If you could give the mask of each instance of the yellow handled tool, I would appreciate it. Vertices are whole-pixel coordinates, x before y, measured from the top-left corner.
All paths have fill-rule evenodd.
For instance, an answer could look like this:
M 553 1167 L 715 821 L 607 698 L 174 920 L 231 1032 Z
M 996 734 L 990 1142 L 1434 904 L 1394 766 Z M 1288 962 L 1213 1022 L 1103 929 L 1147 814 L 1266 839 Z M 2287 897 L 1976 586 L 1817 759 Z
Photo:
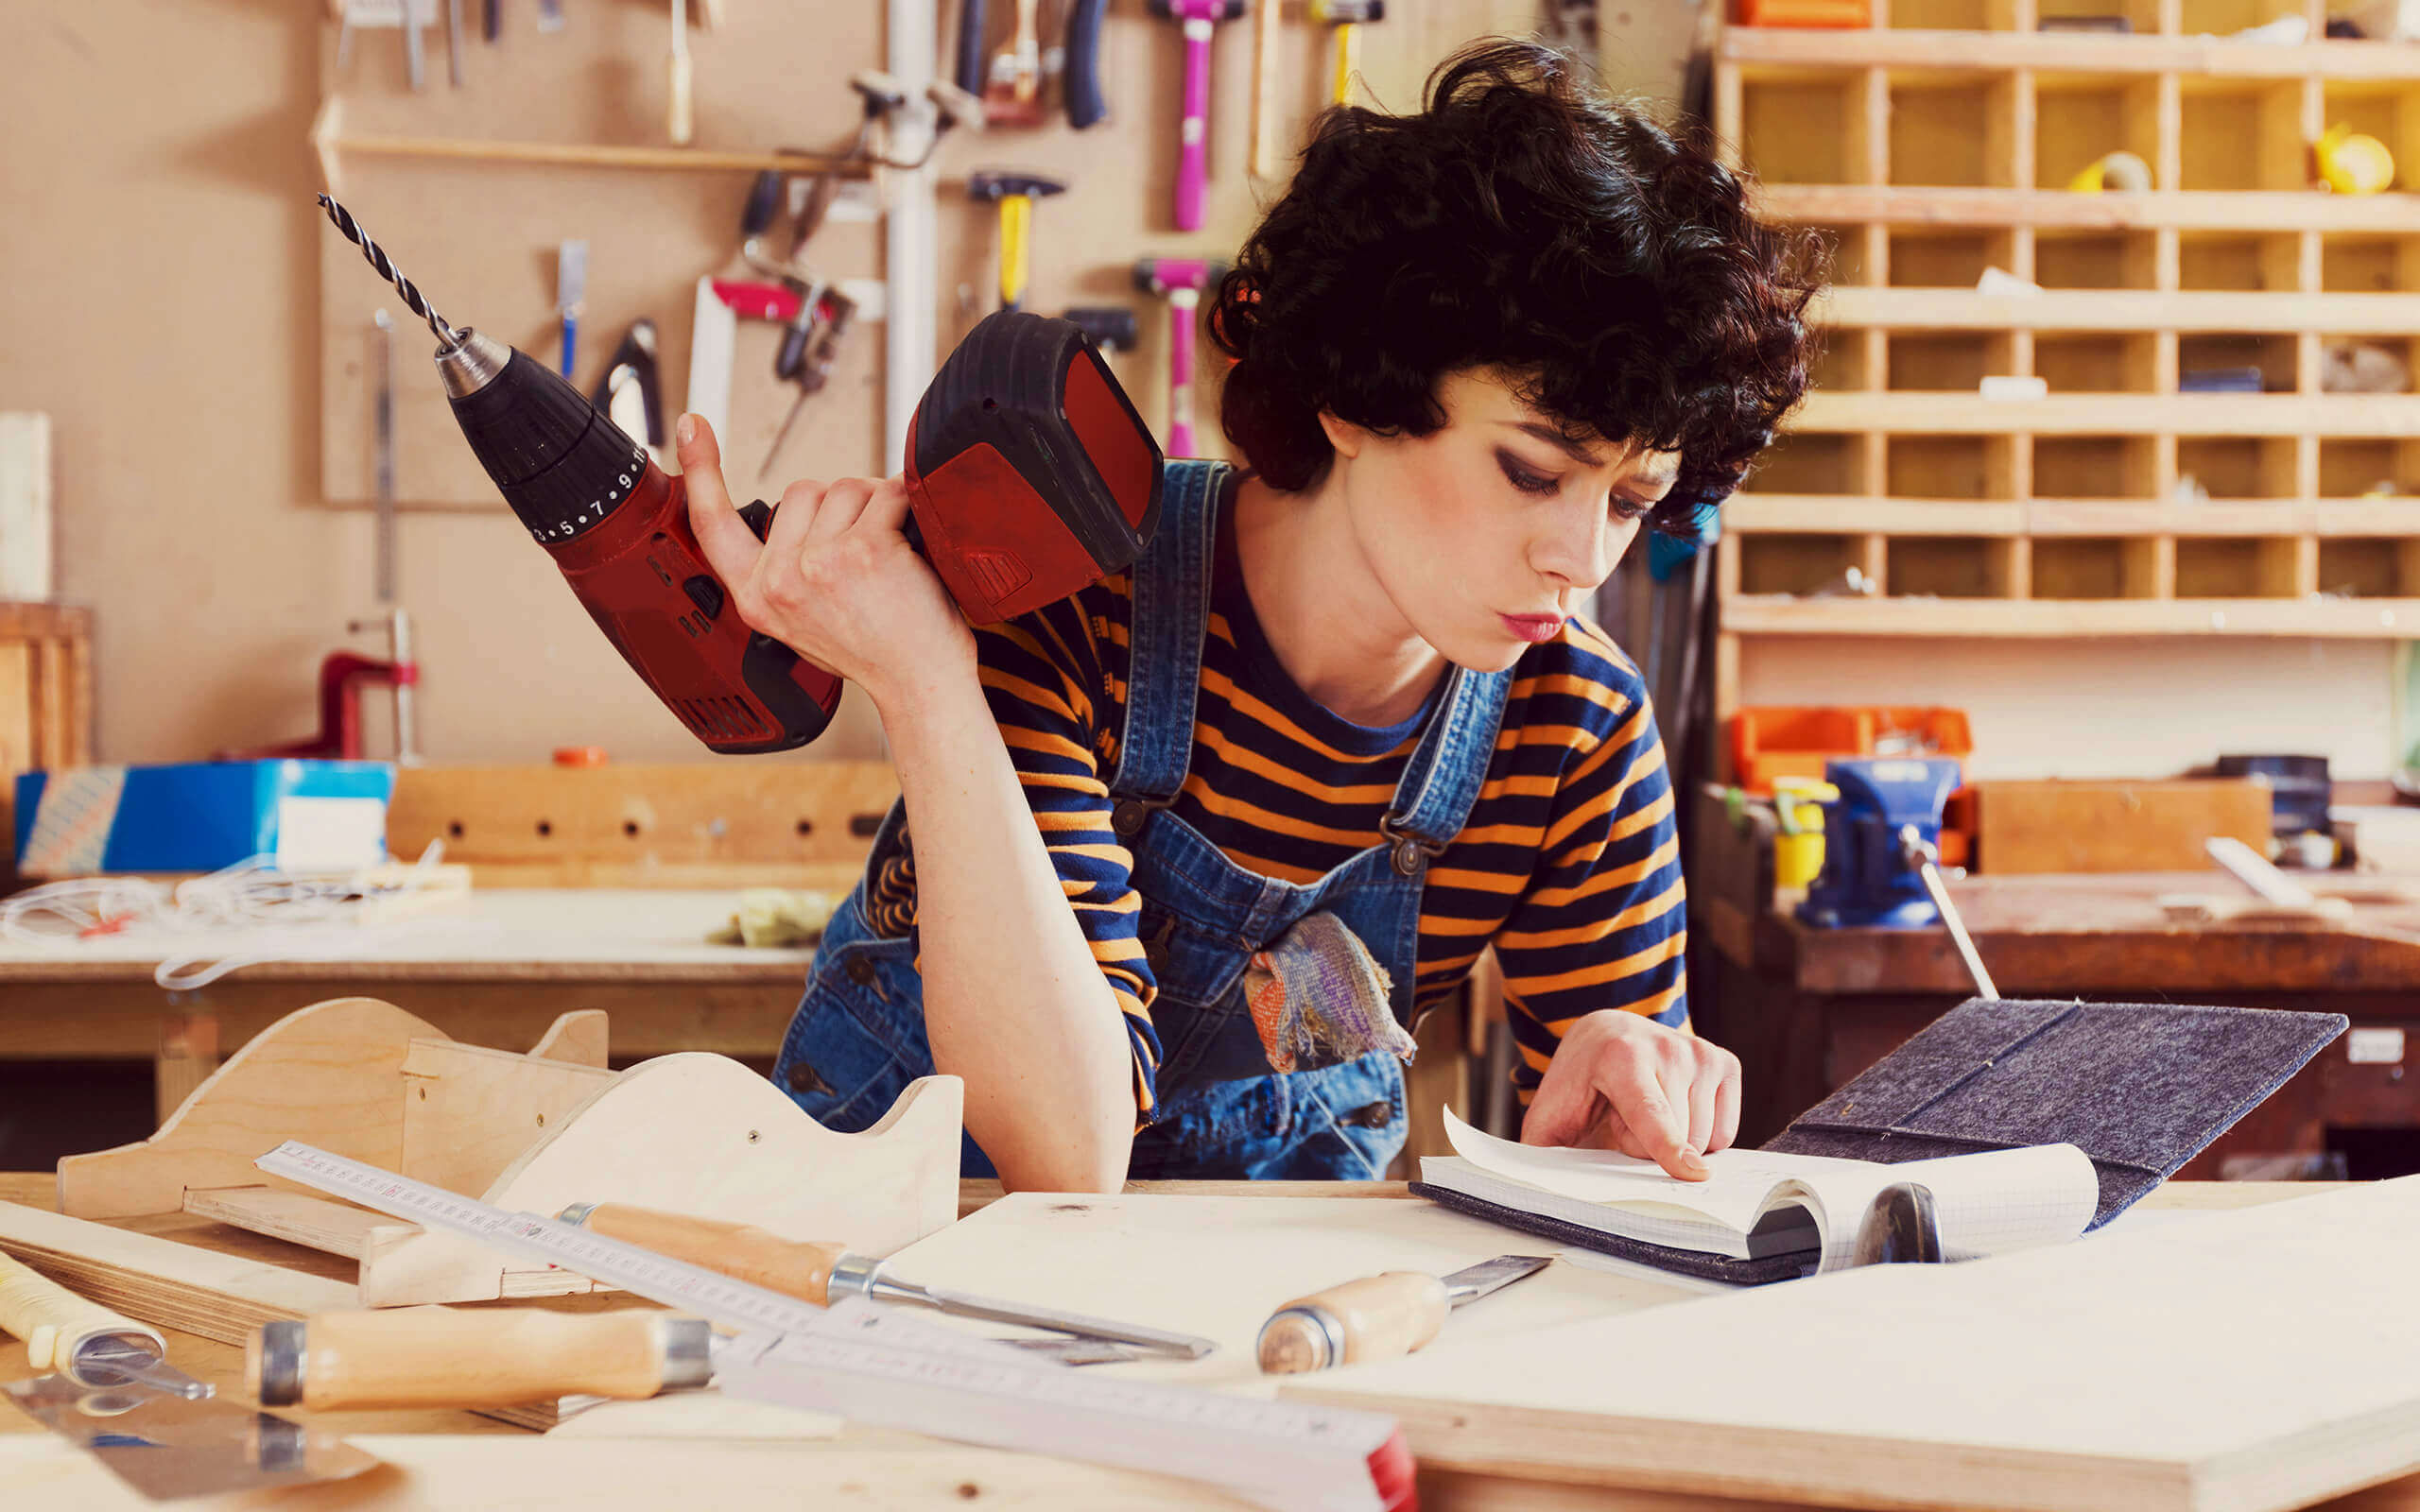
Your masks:
M 264 1406 L 300 1405 L 310 1410 L 504 1407 L 579 1394 L 628 1400 L 648 1398 L 666 1389 L 704 1384 L 711 1371 L 712 1333 L 706 1320 L 648 1309 L 576 1315 L 533 1308 L 473 1311 L 431 1306 L 328 1314 L 264 1325 L 247 1344 L 246 1385 Z
M 1287 1303 L 1264 1324 L 1257 1342 L 1260 1369 L 1267 1374 L 1297 1373 L 1400 1356 L 1418 1350 L 1436 1337 L 1449 1311 L 1531 1275 L 1550 1263 L 1551 1256 L 1502 1256 L 1440 1278 L 1421 1272 L 1396 1271 L 1356 1280 Z
M 24 1340 L 31 1367 L 40 1372 L 57 1372 L 87 1387 L 109 1387 L 139 1383 L 174 1395 L 194 1399 L 210 1396 L 213 1388 L 165 1365 L 166 1342 L 156 1330 L 92 1302 L 8 1256 L 0 1254 L 0 1331 Z

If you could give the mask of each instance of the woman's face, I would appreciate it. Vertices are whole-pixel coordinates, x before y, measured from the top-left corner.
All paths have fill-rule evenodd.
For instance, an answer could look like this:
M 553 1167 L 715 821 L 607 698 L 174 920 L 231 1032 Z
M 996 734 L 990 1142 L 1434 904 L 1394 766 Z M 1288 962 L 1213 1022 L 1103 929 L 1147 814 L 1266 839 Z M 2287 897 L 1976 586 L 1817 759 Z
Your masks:
M 1523 404 L 1500 374 L 1478 368 L 1442 377 L 1436 394 L 1447 423 L 1426 437 L 1382 437 L 1323 415 L 1322 422 L 1338 451 L 1345 505 L 1364 554 L 1385 593 L 1421 639 L 1455 664 L 1484 671 L 1506 669 L 1531 644 L 1552 639 L 1564 618 L 1584 608 L 1675 480 L 1678 452 L 1645 452 L 1626 443 L 1562 438 L 1550 420 Z

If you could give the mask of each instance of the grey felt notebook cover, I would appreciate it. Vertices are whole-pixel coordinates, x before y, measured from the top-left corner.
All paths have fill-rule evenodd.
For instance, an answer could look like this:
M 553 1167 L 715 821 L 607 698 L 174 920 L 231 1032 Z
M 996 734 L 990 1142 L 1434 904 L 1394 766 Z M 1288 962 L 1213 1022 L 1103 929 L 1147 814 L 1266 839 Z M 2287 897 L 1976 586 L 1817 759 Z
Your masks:
M 2116 1217 L 2258 1106 L 2349 1025 L 2343 1015 L 2239 1008 L 1976 999 L 1955 1008 L 1794 1121 L 1765 1149 L 1895 1163 L 1955 1154 L 2054 1143 L 2074 1143 L 2091 1159 L 2100 1181 L 2093 1229 Z M 1418 1185 L 1413 1190 L 1456 1209 L 1567 1243 L 1696 1276 L 1748 1284 L 1789 1279 L 1806 1267 L 1790 1256 L 1746 1262 L 1641 1244 Z

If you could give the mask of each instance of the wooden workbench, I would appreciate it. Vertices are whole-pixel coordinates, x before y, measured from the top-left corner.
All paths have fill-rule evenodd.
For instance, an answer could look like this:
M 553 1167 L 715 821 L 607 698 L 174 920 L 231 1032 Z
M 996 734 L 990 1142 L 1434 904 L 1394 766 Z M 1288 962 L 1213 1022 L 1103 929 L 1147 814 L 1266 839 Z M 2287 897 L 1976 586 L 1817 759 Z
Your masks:
M 38 942 L 0 941 L 0 1059 L 143 1059 L 155 1061 L 163 1118 L 216 1061 L 280 1016 L 324 999 L 371 994 L 414 1012 L 458 1040 L 481 1045 L 526 1049 L 562 1011 L 596 1007 L 612 1013 L 613 1054 L 623 1058 L 697 1049 L 770 1061 L 803 990 L 812 950 L 712 945 L 705 938 L 735 912 L 739 890 L 477 889 L 448 909 L 373 927 L 332 926 L 311 959 L 284 959 L 250 966 L 195 991 L 165 991 L 152 978 L 164 953 L 159 940 L 112 937 Z M 238 936 L 196 936 L 218 948 L 237 946 Z
M 2157 904 L 2161 894 L 2229 895 L 2226 878 L 2210 872 L 1976 877 L 1950 884 L 1951 895 L 2001 996 L 2306 1009 L 2345 1013 L 2358 1028 L 2401 1030 L 2420 1050 L 2420 906 L 2359 905 L 2348 929 L 2178 925 Z M 1720 919 L 1703 936 L 1751 979 L 1721 991 L 1719 1035 L 1744 1061 L 1743 1143 L 1758 1143 L 1975 990 L 1945 930 L 1819 929 L 1791 918 L 1787 902 L 1754 919 Z M 2317 1153 L 2328 1127 L 2406 1128 L 2420 1125 L 2420 1076 L 2407 1076 L 2405 1062 L 2352 1062 L 2342 1038 L 2183 1173 L 2187 1178 L 2214 1176 L 2228 1152 Z
M 1137 1505 L 1132 1486 L 1121 1501 L 1119 1472 L 999 1452 L 940 1444 L 910 1434 L 849 1428 L 833 1439 L 804 1439 L 781 1447 L 798 1457 L 787 1489 L 804 1505 L 853 1491 L 868 1503 L 905 1509 L 981 1504 L 1047 1508 Z M 1423 1471 L 1421 1502 L 1426 1512 L 1776 1512 L 1786 1504 L 1547 1481 L 1517 1464 L 1478 1470 Z M 349 1435 L 527 1435 L 522 1431 L 467 1412 L 297 1414 Z M 1377 1201 L 1411 1200 L 1402 1183 L 1148 1182 L 1131 1184 L 1129 1191 L 1219 1195 L 1359 1196 Z M 2145 1206 L 2171 1210 L 2215 1209 L 2287 1199 L 2320 1189 L 2287 1183 L 2183 1183 L 2163 1187 L 2145 1199 Z M 243 1400 L 240 1349 L 165 1330 L 178 1366 Z M 2331 1512 L 2420 1512 L 2420 1475 L 2323 1504 Z M 1245 1504 L 1191 1486 L 1159 1483 L 1148 1502 L 1167 1508 L 1240 1508 Z M 48 1173 L 0 1174 L 0 1199 L 50 1207 L 53 1180 Z M 311 1508 L 334 1512 L 379 1492 L 366 1484 L 356 1491 L 338 1486 L 300 1493 Z M 999 1194 L 997 1182 L 969 1182 L 961 1187 L 961 1210 L 974 1211 Z M 42 1432 L 31 1419 L 0 1406 L 0 1443 L 9 1435 Z M 583 1440 L 602 1453 L 629 1451 L 607 1440 Z M 696 1445 L 660 1444 L 664 1455 L 696 1452 Z M 0 1452 L 0 1492 L 7 1490 L 8 1456 Z M 767 1446 L 747 1445 L 738 1451 L 762 1454 Z M 931 1474 L 938 1462 L 949 1466 L 948 1475 Z

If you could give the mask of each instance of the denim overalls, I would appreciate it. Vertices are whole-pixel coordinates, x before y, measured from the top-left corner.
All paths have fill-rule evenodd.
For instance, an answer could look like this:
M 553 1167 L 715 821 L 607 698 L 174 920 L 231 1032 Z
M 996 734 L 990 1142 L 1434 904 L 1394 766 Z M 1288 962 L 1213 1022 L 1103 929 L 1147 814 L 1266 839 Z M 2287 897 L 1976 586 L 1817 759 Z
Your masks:
M 1462 827 L 1487 772 L 1512 677 L 1452 669 L 1381 826 L 1384 839 L 1307 885 L 1246 872 L 1170 810 L 1189 767 L 1224 463 L 1167 463 L 1160 527 L 1133 575 L 1131 667 L 1119 765 L 1109 783 L 1115 831 L 1133 856 L 1132 882 L 1141 897 L 1140 935 L 1158 991 L 1150 1013 L 1163 1048 L 1154 1120 L 1134 1136 L 1131 1178 L 1380 1178 L 1407 1138 L 1403 1065 L 1386 1052 L 1275 1074 L 1243 1000 L 1246 965 L 1299 919 L 1322 909 L 1342 922 L 1388 972 L 1395 1018 L 1410 1022 L 1425 870 Z M 776 1083 L 820 1122 L 840 1131 L 861 1131 L 884 1114 L 909 1080 L 933 1072 L 911 938 L 873 938 L 865 919 L 863 880 L 829 923 L 773 1073 Z M 970 1138 L 963 1152 L 966 1175 L 994 1174 Z M 874 845 L 884 850 L 904 816 L 895 803 Z

